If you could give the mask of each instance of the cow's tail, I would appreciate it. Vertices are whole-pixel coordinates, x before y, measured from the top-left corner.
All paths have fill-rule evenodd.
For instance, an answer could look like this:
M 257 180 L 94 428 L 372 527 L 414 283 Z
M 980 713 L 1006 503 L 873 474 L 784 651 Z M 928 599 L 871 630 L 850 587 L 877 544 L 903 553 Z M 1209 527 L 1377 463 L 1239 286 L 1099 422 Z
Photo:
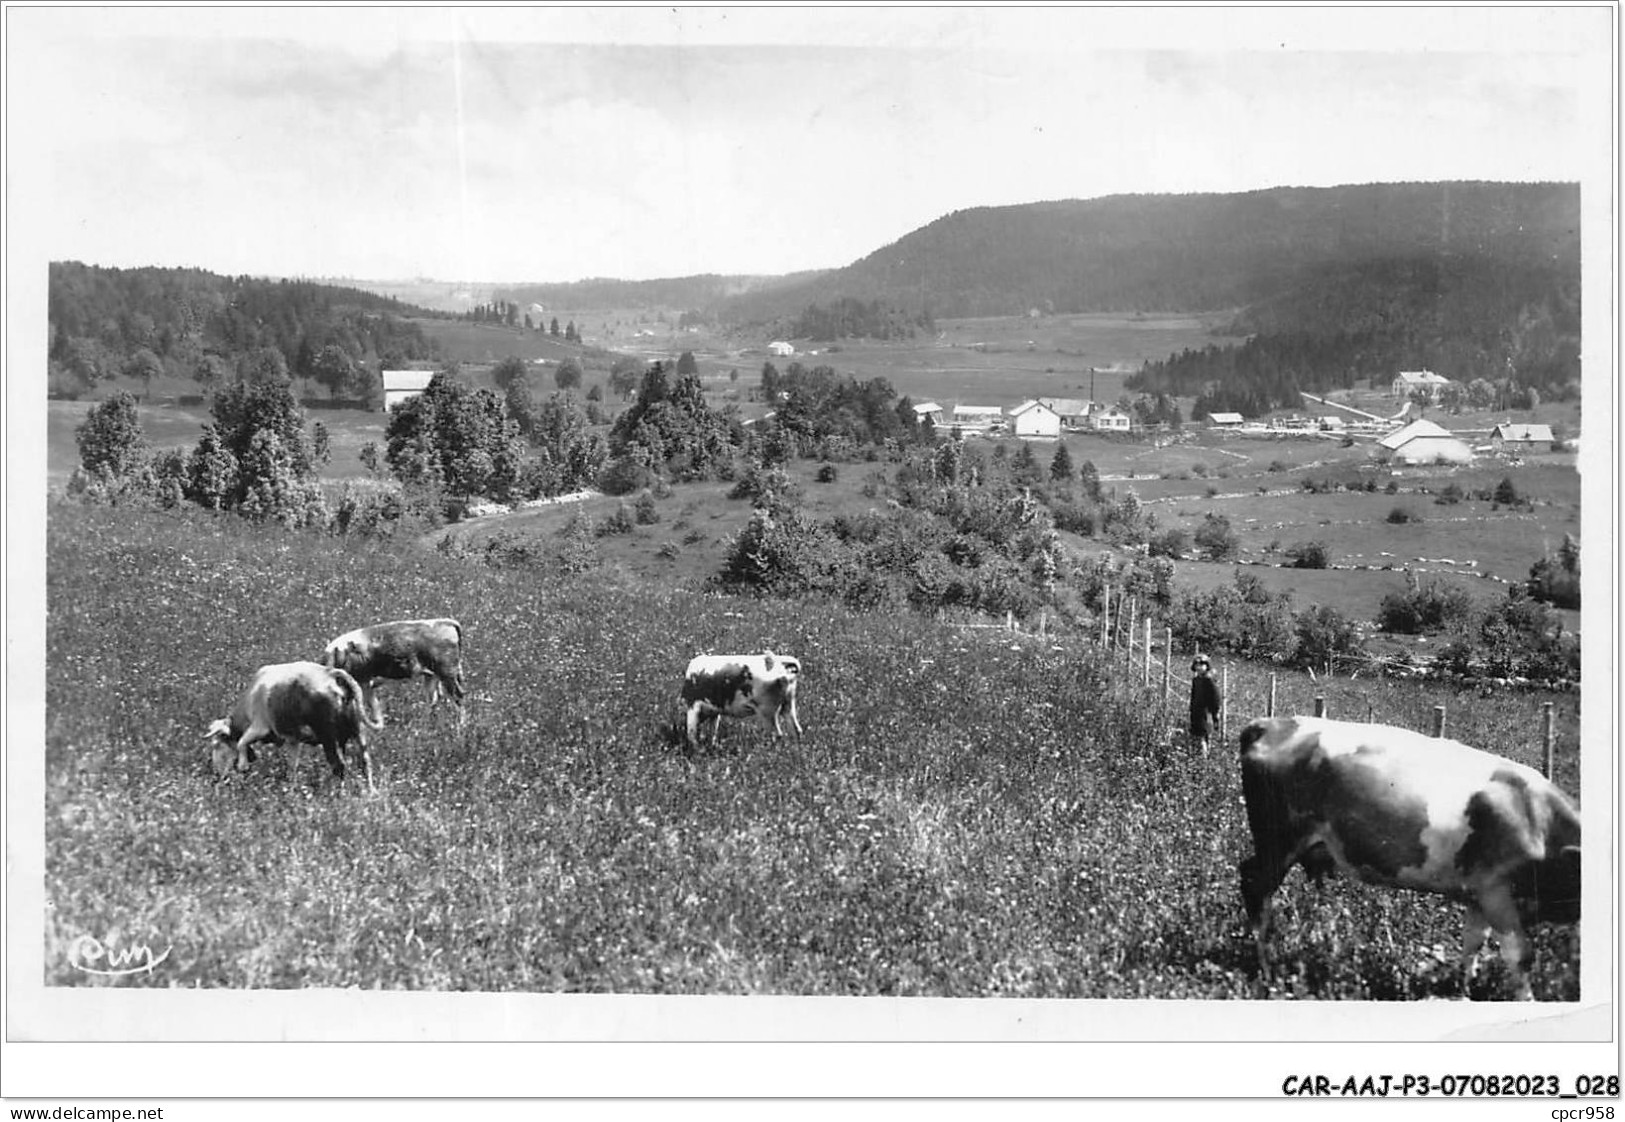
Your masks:
M 353 712 L 359 724 L 377 731 L 383 727 L 383 721 L 373 719 L 364 702 L 364 696 L 358 683 L 346 670 L 335 669 L 333 673 L 341 693 L 344 694 L 344 709 Z

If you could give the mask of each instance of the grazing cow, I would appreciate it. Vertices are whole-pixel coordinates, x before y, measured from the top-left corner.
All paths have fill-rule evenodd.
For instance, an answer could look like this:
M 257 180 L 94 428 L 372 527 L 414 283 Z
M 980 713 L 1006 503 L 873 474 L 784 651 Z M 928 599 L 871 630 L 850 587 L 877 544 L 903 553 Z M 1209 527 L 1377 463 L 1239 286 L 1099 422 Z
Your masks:
M 775 736 L 782 736 L 781 713 L 787 713 L 798 737 L 803 734 L 796 707 L 796 691 L 801 668 L 800 660 L 768 651 L 762 654 L 697 656 L 688 665 L 681 694 L 686 711 L 687 740 L 691 749 L 698 746 L 699 723 L 702 717 L 714 717 L 711 742 L 715 746 L 723 716 L 739 718 L 758 717 L 765 726 L 770 720 Z
M 215 744 L 214 762 L 217 773 L 225 773 L 234 747 L 236 770 L 246 770 L 254 758 L 253 745 L 262 742 L 309 742 L 321 745 L 335 777 L 341 782 L 346 774 L 341 751 L 352 741 L 370 790 L 373 784 L 366 729 L 381 727 L 367 716 L 362 689 L 350 673 L 303 661 L 262 666 L 235 704 L 229 717 L 213 721 L 204 739 Z
M 423 674 L 432 706 L 443 692 L 457 706 L 459 725 L 464 721 L 461 657 L 461 625 L 453 619 L 395 621 L 357 629 L 338 636 L 327 645 L 322 658 L 323 665 L 348 671 L 361 686 L 374 721 L 383 722 L 374 687 L 379 680 L 409 680 Z
M 1502 957 L 1519 979 L 1520 997 L 1531 997 L 1526 972 L 1533 950 L 1524 932 L 1525 923 L 1578 921 L 1580 901 L 1580 821 L 1576 807 L 1565 794 L 1534 769 L 1458 743 L 1395 727 L 1303 717 L 1254 719 L 1240 735 L 1242 786 L 1255 853 L 1238 866 L 1244 903 L 1256 936 L 1262 970 L 1270 898 L 1293 865 L 1301 862 L 1312 876 L 1338 868 L 1368 883 L 1435 893 L 1467 904 L 1463 962 L 1469 971 L 1489 929 L 1498 936 Z

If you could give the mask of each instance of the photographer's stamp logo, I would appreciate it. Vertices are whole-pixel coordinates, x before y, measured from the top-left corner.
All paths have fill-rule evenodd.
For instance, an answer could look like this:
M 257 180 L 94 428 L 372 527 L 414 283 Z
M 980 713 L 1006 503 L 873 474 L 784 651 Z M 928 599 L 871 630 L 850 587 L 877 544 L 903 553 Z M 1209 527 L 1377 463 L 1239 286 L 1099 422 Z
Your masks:
M 112 937 L 103 940 L 87 934 L 79 937 L 69 946 L 67 958 L 70 966 L 83 973 L 108 977 L 119 977 L 151 972 L 169 957 L 173 945 L 166 945 L 162 952 L 155 955 L 151 945 L 139 942 L 124 944 Z

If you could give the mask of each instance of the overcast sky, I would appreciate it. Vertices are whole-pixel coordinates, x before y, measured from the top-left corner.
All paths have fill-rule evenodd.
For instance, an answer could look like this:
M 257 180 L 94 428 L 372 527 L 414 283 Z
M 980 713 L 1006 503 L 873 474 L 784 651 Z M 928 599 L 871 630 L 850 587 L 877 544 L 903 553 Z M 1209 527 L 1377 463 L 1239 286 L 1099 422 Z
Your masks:
M 1581 180 L 1609 138 L 1610 8 L 1559 9 L 1037 8 L 373 9 L 8 9 L 8 207 L 13 230 L 24 224 L 49 258 L 119 266 L 190 265 L 222 273 L 507 281 L 783 272 L 844 265 L 955 209 L 1132 192 L 1238 191 L 1273 186 L 1432 179 Z

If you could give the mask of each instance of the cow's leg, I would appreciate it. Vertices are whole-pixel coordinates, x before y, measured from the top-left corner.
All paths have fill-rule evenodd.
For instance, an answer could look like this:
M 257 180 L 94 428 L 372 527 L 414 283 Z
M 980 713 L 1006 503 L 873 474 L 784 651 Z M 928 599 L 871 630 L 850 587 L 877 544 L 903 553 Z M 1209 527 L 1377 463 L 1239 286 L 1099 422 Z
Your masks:
M 686 730 L 687 740 L 690 750 L 698 750 L 698 739 L 700 715 L 700 705 L 696 703 L 689 706 L 686 715 Z
M 1256 853 L 1239 864 L 1240 884 L 1249 925 L 1253 928 L 1261 978 L 1269 974 L 1266 945 L 1271 919 L 1273 896 L 1293 863 L 1280 855 L 1265 848 L 1259 848 Z
M 355 755 L 359 762 L 361 771 L 366 781 L 369 793 L 375 793 L 376 789 L 373 777 L 372 766 L 369 747 L 363 733 L 355 738 L 356 750 Z
M 1478 908 L 1499 940 L 1501 957 L 1516 978 L 1518 1000 L 1531 1000 L 1533 996 L 1528 971 L 1533 952 L 1532 941 L 1525 935 L 1509 885 L 1501 885 L 1490 889 L 1480 890 L 1477 899 Z
M 236 742 L 236 771 L 246 772 L 253 760 L 251 745 L 256 741 L 271 734 L 272 730 L 261 722 L 255 720 Z
M 374 723 L 381 727 L 384 722 L 384 717 L 379 706 L 376 690 L 376 684 L 373 680 L 358 683 L 362 693 L 363 704 L 371 715 Z
M 1486 940 L 1489 925 L 1488 921 L 1475 903 L 1468 903 L 1466 910 L 1463 932 L 1460 967 L 1460 989 L 1463 997 L 1470 997 L 1470 984 L 1477 977 L 1478 968 L 1477 957 Z
M 788 700 L 788 713 L 793 727 L 798 738 L 803 737 L 803 730 L 799 720 L 796 699 L 793 693 Z
M 466 720 L 466 711 L 464 703 L 465 692 L 459 667 L 442 676 L 437 676 L 436 682 L 439 689 L 457 709 L 459 728 L 463 727 Z
M 331 771 L 335 779 L 336 785 L 342 785 L 346 774 L 346 770 L 341 750 L 343 744 L 335 738 L 328 737 L 321 742 L 324 753 Z

